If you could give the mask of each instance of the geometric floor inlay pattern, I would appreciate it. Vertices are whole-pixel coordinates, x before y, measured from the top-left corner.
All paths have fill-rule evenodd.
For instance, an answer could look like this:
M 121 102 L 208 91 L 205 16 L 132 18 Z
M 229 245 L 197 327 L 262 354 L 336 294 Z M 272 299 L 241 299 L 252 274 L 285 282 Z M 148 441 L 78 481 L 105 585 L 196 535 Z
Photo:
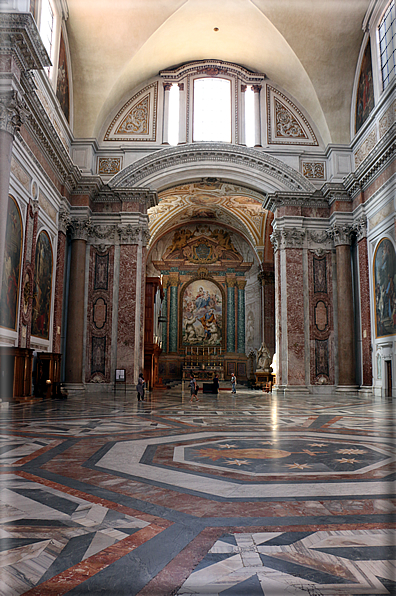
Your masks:
M 44 400 L 28 404 L 12 404 L 0 409 L 0 596 L 198 596 L 284 596 L 288 595 L 337 596 L 396 594 L 395 414 L 393 401 L 366 396 L 333 395 L 320 399 L 295 395 L 282 398 L 238 386 L 237 395 L 224 390 L 217 395 L 200 395 L 200 402 L 189 404 L 189 392 L 181 386 L 168 390 L 148 393 L 146 401 L 138 403 L 135 392 L 75 394 L 66 400 Z

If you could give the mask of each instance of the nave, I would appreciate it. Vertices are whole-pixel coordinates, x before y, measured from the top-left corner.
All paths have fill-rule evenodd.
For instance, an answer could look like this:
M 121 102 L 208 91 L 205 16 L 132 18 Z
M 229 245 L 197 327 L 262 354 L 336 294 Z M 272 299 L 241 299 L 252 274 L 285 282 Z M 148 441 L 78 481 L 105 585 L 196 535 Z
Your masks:
M 0 592 L 7 596 L 81 595 L 126 596 L 210 596 L 361 595 L 396 594 L 394 464 L 395 428 L 391 402 L 368 397 L 331 396 L 318 402 L 317 398 L 292 396 L 282 398 L 238 386 L 236 397 L 224 388 L 219 395 L 201 394 L 199 403 L 189 404 L 189 392 L 179 384 L 166 391 L 146 392 L 146 401 L 138 403 L 135 391 L 81 393 L 64 400 L 45 400 L 1 408 L 1 536 L 1 569 Z

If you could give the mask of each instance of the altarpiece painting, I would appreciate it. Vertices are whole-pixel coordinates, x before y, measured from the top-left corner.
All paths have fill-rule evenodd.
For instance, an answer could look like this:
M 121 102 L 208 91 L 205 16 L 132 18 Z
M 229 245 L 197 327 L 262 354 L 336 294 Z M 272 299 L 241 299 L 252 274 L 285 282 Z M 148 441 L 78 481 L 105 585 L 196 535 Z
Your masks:
M 22 226 L 20 212 L 14 200 L 9 196 L 8 205 L 6 231 L 2 287 L 0 302 L 0 326 L 15 330 L 17 323 L 17 314 L 19 299 L 19 287 L 21 260 L 22 238 Z
M 396 279 L 396 255 L 394 247 L 391 241 L 385 238 L 379 244 L 376 250 L 374 261 L 375 296 L 376 314 L 376 333 L 377 337 L 396 334 L 396 295 L 395 291 Z
M 183 294 L 182 313 L 182 331 L 183 345 L 188 346 L 220 346 L 222 339 L 222 321 L 223 317 L 222 306 L 222 294 L 220 289 L 215 283 L 205 279 L 201 279 L 192 282 L 187 286 Z
M 52 266 L 52 252 L 50 240 L 46 232 L 41 232 L 38 238 L 36 246 L 33 301 L 31 335 L 45 339 L 49 338 L 50 309 L 51 305 Z

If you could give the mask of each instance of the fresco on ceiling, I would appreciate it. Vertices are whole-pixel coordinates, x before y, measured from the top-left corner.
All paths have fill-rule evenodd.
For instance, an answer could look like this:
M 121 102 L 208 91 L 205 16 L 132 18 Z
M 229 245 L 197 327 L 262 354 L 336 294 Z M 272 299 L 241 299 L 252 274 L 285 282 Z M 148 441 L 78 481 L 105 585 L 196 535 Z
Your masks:
M 62 110 L 67 120 L 69 121 L 70 110 L 69 87 L 69 83 L 67 62 L 66 49 L 64 41 L 63 34 L 61 34 L 58 66 L 56 95 L 59 101 Z
M 367 119 L 374 106 L 374 94 L 373 85 L 372 66 L 371 55 L 370 40 L 367 44 L 362 61 L 360 74 L 357 93 L 356 112 L 356 116 L 355 120 L 356 124 L 356 133 L 358 131 Z
M 392 243 L 389 239 L 382 239 L 376 250 L 374 261 L 375 294 L 376 314 L 376 337 L 392 335 L 396 334 L 396 295 L 395 291 L 396 281 L 396 255 L 394 247 Z
M 184 291 L 182 303 L 182 337 L 184 346 L 220 346 L 222 338 L 222 293 L 218 286 L 214 283 L 208 280 L 202 279 L 190 283 Z
M 50 312 L 51 302 L 52 268 L 52 252 L 50 240 L 46 232 L 41 232 L 38 238 L 36 246 L 33 297 L 33 305 L 32 316 L 31 335 L 45 339 L 49 339 Z
M 19 286 L 21 262 L 22 236 L 22 224 L 19 210 L 14 200 L 9 196 L 8 203 L 4 260 L 3 269 L 2 288 L 0 300 L 0 326 L 15 330 L 17 325 L 17 315 L 19 300 Z

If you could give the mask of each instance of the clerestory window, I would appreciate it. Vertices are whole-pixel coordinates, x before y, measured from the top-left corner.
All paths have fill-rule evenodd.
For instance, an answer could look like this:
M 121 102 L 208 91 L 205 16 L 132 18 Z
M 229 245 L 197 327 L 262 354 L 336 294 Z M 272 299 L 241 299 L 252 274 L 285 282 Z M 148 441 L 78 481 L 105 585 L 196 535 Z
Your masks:
M 43 43 L 52 62 L 53 59 L 53 53 L 54 31 L 54 12 L 51 4 L 49 0 L 42 0 L 40 18 L 40 32 Z M 50 74 L 50 66 L 47 69 L 47 74 Z
M 395 75 L 396 71 L 396 11 L 395 0 L 392 0 L 385 12 L 378 29 L 378 34 L 380 57 L 381 74 L 383 90 L 386 88 Z
M 193 112 L 193 141 L 222 142 L 231 143 L 231 84 L 230 80 L 219 78 L 198 78 L 194 80 Z

